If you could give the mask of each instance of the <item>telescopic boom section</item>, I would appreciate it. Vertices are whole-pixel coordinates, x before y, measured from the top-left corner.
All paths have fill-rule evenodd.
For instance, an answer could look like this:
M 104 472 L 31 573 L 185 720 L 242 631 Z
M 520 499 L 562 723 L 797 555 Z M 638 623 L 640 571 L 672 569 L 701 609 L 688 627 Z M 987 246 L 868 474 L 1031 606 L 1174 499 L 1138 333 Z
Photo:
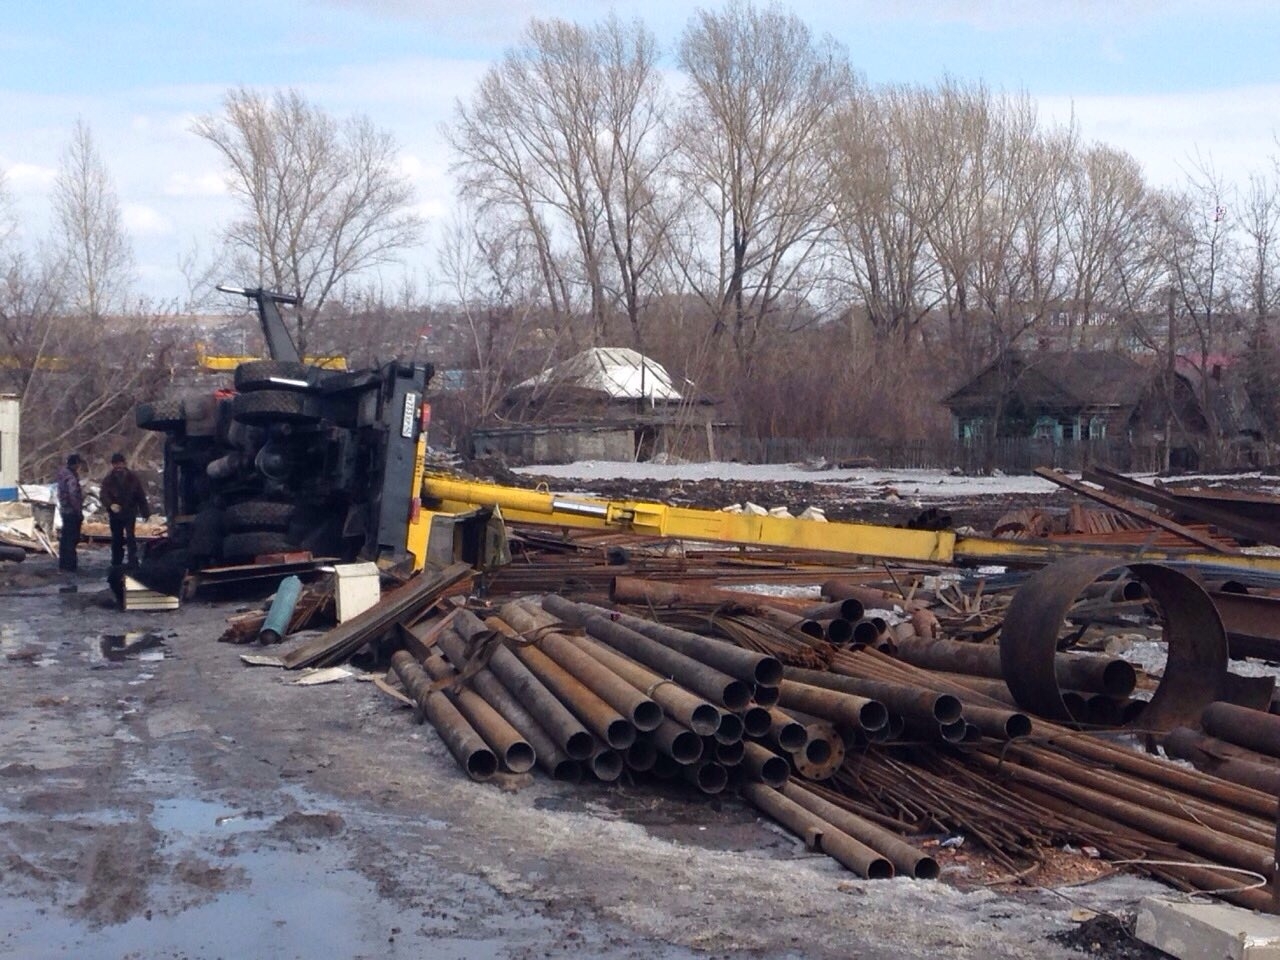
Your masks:
M 218 289 L 223 292 L 242 295 L 256 303 L 260 322 L 269 355 L 274 360 L 284 362 L 301 362 L 301 356 L 280 314 L 277 304 L 282 303 L 294 305 L 300 302 L 298 297 L 258 288 L 242 288 L 219 284 Z

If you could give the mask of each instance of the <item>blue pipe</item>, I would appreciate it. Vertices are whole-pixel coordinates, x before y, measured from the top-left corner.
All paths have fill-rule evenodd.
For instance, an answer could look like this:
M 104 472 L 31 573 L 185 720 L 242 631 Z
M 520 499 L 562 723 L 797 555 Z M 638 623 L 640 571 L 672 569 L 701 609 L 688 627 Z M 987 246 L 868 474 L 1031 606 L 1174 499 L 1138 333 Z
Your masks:
M 258 635 L 258 642 L 262 644 L 278 644 L 285 636 L 296 605 L 301 593 L 302 583 L 298 576 L 292 575 L 281 581 L 262 627 Z

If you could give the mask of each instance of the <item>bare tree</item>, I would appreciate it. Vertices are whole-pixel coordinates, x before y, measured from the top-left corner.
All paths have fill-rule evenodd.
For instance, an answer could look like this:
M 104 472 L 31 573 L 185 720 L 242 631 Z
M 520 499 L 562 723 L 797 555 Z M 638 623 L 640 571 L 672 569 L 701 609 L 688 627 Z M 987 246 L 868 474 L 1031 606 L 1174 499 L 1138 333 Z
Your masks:
M 82 119 L 78 119 L 54 183 L 53 200 L 60 245 L 66 263 L 70 305 L 96 320 L 121 306 L 133 279 L 133 255 L 131 245 L 123 227 L 119 201 L 107 169 L 96 149 L 90 128 Z
M 1154 209 L 1139 166 L 1129 154 L 1104 145 L 1095 145 L 1081 152 L 1070 167 L 1059 198 L 1059 215 L 1067 231 L 1070 277 L 1066 319 L 1069 346 L 1083 345 L 1085 330 L 1094 325 L 1103 326 L 1117 339 L 1140 322 L 1162 273 L 1158 259 L 1153 256 Z
M 748 371 L 756 357 L 757 338 L 769 313 L 796 296 L 807 260 L 823 236 L 831 194 L 826 144 L 837 109 L 846 102 L 855 81 L 843 50 L 829 39 L 816 40 L 801 19 L 775 5 L 763 10 L 735 1 L 720 12 L 698 11 L 679 44 L 679 62 L 690 80 L 678 129 L 681 188 L 689 193 L 683 267 L 695 289 L 714 313 L 716 331 L 730 330 L 741 367 Z
M 652 35 L 640 22 L 624 23 L 611 16 L 595 28 L 556 20 L 532 20 L 519 44 L 486 74 L 470 104 L 457 104 L 454 121 L 445 131 L 459 158 L 454 168 L 460 173 L 463 195 L 474 200 L 482 212 L 498 212 L 527 237 L 537 258 L 545 300 L 554 315 L 566 317 L 582 302 L 597 340 L 607 340 L 610 316 L 616 309 L 624 313 L 637 346 L 643 342 L 642 315 L 651 290 L 649 277 L 664 243 L 667 220 L 658 181 L 666 159 L 661 134 L 665 98 L 658 68 L 658 48 Z
M 228 184 L 242 215 L 228 227 L 227 238 L 242 271 L 268 286 L 300 296 L 303 303 L 295 315 L 297 345 L 304 350 L 315 323 L 331 294 L 347 279 L 394 260 L 419 239 L 421 220 L 411 211 L 412 187 L 396 166 L 397 143 L 389 133 L 377 130 L 367 116 L 356 116 L 342 123 L 292 89 L 267 100 L 262 94 L 242 88 L 227 93 L 222 114 L 199 117 L 192 129 L 219 151 L 228 168 Z
M 508 391 L 522 375 L 545 368 L 561 346 L 562 333 L 544 309 L 539 309 L 541 285 L 538 253 L 527 234 L 508 230 L 504 219 L 467 208 L 460 212 L 448 229 L 442 248 L 441 266 L 444 282 L 464 330 L 466 368 L 471 371 L 469 379 L 456 394 L 457 410 L 453 411 L 458 434 L 464 434 L 498 414 Z
M 914 110 L 917 98 L 911 89 L 892 88 L 876 93 L 858 92 L 843 106 L 835 122 L 828 165 L 835 189 L 832 206 L 832 239 L 837 267 L 830 278 L 838 287 L 847 285 L 853 313 L 860 306 L 874 334 L 893 348 L 910 352 L 920 323 L 936 305 L 935 261 L 926 254 L 928 237 L 923 218 L 928 188 L 916 163 Z
M 1254 319 L 1264 320 L 1275 315 L 1280 298 L 1280 186 L 1274 169 L 1270 174 L 1253 173 L 1241 198 L 1239 221 L 1243 236 L 1240 268 L 1240 286 Z

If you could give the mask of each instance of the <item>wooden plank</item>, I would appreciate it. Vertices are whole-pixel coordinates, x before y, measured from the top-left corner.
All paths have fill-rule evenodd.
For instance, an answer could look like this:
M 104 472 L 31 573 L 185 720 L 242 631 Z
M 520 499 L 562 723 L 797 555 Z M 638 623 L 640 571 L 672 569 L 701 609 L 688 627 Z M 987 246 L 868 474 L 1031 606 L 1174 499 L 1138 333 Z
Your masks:
M 399 624 L 406 624 L 455 586 L 474 575 L 473 569 L 466 563 L 456 563 L 438 572 L 422 574 L 384 596 L 377 605 L 293 650 L 282 659 L 287 670 L 310 666 L 327 666 L 342 662 L 367 642 L 377 639 Z
M 1072 491 L 1140 519 L 1189 541 L 1218 553 L 1239 554 L 1238 550 L 1227 547 L 1210 537 L 1176 523 L 1160 515 L 1131 503 L 1122 498 L 1094 488 L 1075 480 L 1056 470 L 1040 467 L 1034 471 L 1039 476 Z
M 1090 468 L 1084 471 L 1084 479 L 1102 486 L 1108 490 L 1150 503 L 1162 509 L 1211 524 L 1238 537 L 1273 545 L 1280 546 L 1280 528 L 1239 514 L 1226 505 L 1216 506 L 1184 498 L 1165 490 L 1141 483 L 1123 475 L 1104 468 Z

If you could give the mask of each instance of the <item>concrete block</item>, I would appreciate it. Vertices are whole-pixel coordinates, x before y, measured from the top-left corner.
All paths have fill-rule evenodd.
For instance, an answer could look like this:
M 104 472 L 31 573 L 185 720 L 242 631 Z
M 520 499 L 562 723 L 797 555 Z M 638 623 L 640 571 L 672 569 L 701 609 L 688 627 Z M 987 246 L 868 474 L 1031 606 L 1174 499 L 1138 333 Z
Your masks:
M 1217 902 L 1186 902 L 1150 897 L 1143 899 L 1138 907 L 1135 933 L 1138 939 L 1181 960 L 1280 960 L 1280 916 L 1264 914 Z
M 377 565 L 371 562 L 356 563 L 335 565 L 336 581 L 335 594 L 336 618 L 340 623 L 352 618 L 377 604 L 380 598 L 380 579 Z

